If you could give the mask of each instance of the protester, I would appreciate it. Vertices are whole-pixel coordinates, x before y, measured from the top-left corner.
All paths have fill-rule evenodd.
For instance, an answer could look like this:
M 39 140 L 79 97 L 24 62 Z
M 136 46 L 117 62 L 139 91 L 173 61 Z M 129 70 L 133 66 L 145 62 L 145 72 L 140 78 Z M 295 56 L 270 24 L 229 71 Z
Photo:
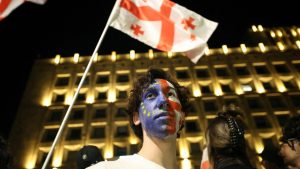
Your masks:
M 289 119 L 282 129 L 282 134 L 283 134 L 280 140 L 282 143 L 280 147 L 279 155 L 283 158 L 285 164 L 290 168 L 296 169 L 300 169 L 300 115 L 295 115 Z
M 127 110 L 128 108 L 129 119 L 131 126 L 136 135 L 142 140 L 142 146 L 140 150 L 137 154 L 125 156 L 121 156 L 117 161 L 104 161 L 90 167 L 88 169 L 102 169 L 106 168 L 113 169 L 174 169 L 178 169 L 178 160 L 176 156 L 176 138 L 179 137 L 179 132 L 183 127 L 184 119 L 189 107 L 188 90 L 182 86 L 168 74 L 161 69 L 150 68 L 145 75 L 138 78 L 133 87 L 130 93 L 128 105 Z
M 241 114 L 242 116 L 241 110 L 233 105 L 227 106 L 229 107 L 224 107 L 223 111 L 218 113 L 217 117 L 212 120 L 208 126 L 206 130 L 207 147 L 208 153 L 209 164 L 212 169 L 251 169 L 253 168 L 251 164 L 249 155 L 247 154 L 248 148 L 246 141 L 244 137 L 244 124 L 241 119 Z

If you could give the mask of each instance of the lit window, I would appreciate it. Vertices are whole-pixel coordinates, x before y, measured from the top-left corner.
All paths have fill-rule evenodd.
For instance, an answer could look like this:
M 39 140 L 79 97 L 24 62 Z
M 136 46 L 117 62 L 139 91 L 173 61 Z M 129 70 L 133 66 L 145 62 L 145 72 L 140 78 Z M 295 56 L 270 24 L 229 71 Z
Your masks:
M 97 75 L 96 84 L 105 84 L 109 83 L 109 76 L 107 75 L 99 75 L 98 77 Z
M 78 102 L 82 101 L 86 101 L 86 93 L 78 93 L 76 100 L 76 101 L 80 101 Z
M 286 74 L 291 72 L 290 71 L 286 65 L 280 64 L 282 65 L 274 65 L 275 68 L 278 73 Z
M 277 108 L 285 108 L 287 107 L 284 101 L 281 96 L 269 96 L 268 99 L 270 103 L 272 108 L 276 109 Z
M 274 85 L 272 81 L 268 81 L 270 82 L 262 82 L 262 84 L 265 90 L 271 92 L 277 91 L 277 89 L 275 85 L 275 83 Z
M 55 110 L 51 110 L 51 112 L 49 112 L 49 116 L 47 120 L 49 122 L 57 122 L 61 120 L 63 115 L 63 110 L 57 110 L 59 109 Z
M 194 132 L 200 132 L 200 130 L 201 132 L 200 127 L 197 121 L 195 120 L 193 121 L 187 121 L 185 122 L 185 126 L 184 126 L 187 133 Z
M 84 116 L 84 114 L 85 110 L 83 109 L 76 109 L 72 111 L 71 115 L 70 120 L 83 120 Z
M 86 76 L 85 81 L 84 79 L 83 86 L 90 84 L 89 83 L 89 76 Z M 75 85 L 79 85 L 79 84 L 81 80 L 82 76 L 77 76 Z
M 126 74 L 120 74 L 122 75 L 117 75 L 117 81 L 118 83 L 122 83 L 129 82 L 129 76 Z
M 46 130 L 45 130 L 42 140 L 42 142 L 50 142 L 54 141 L 55 138 L 58 131 L 58 129 L 48 129 Z
M 250 74 L 249 70 L 245 67 L 235 67 L 236 74 L 239 76 L 246 76 L 250 75 Z
M 127 91 L 119 91 L 118 94 L 118 99 L 126 99 L 127 97 Z
M 65 94 L 54 94 L 53 98 L 53 102 L 56 103 L 60 103 L 65 101 Z
M 227 68 L 215 68 L 217 76 L 221 77 L 225 77 L 229 76 L 229 72 Z
M 189 111 L 188 116 L 191 115 L 197 115 L 197 111 L 194 105 L 195 104 L 191 104 Z
M 255 123 L 257 128 L 261 129 L 270 128 L 272 127 L 266 116 L 253 116 L 254 120 Z
M 127 117 L 126 109 L 124 108 L 119 108 L 118 107 L 117 112 L 115 116 L 115 117 L 119 117 L 117 118 L 122 117 Z
M 270 73 L 270 72 L 265 65 L 260 65 L 262 66 L 255 66 L 255 71 L 256 69 L 257 74 L 262 75 L 269 75 Z
M 92 140 L 93 139 L 100 139 L 105 138 L 105 127 L 103 126 L 99 127 L 93 127 L 91 135 Z
M 95 119 L 102 118 L 106 118 L 106 109 L 104 108 L 97 108 L 94 113 L 93 118 Z
M 212 100 L 206 100 L 202 103 L 204 103 L 204 110 L 207 111 L 217 111 L 218 109 L 216 102 Z
M 99 92 L 97 98 L 97 100 L 103 100 L 107 99 L 107 93 L 105 92 Z
M 69 77 L 58 77 L 56 80 L 55 86 L 57 87 L 68 86 L 69 82 Z
M 248 106 L 250 110 L 251 111 L 256 110 L 260 110 L 264 108 L 262 103 L 258 97 L 249 97 L 247 98 L 246 98 L 248 105 Z
M 197 78 L 209 78 L 210 77 L 209 73 L 207 69 L 198 69 L 197 68 L 196 73 Z
M 189 79 L 190 77 L 188 71 L 184 70 L 177 70 L 176 73 L 176 77 L 179 79 Z
M 117 126 L 116 130 L 115 137 L 128 137 L 129 135 L 129 133 L 128 126 Z
M 245 92 L 252 92 L 253 90 L 252 86 L 248 84 L 243 84 L 242 86 L 242 90 Z
M 213 93 L 213 89 L 212 91 L 211 86 L 200 86 L 201 92 L 203 94 L 212 94 Z
M 66 140 L 70 141 L 71 140 L 80 140 L 81 138 L 81 128 L 69 128 L 67 135 Z
M 222 84 L 221 87 L 223 93 L 232 93 L 233 91 L 230 85 L 231 84 L 226 85 Z

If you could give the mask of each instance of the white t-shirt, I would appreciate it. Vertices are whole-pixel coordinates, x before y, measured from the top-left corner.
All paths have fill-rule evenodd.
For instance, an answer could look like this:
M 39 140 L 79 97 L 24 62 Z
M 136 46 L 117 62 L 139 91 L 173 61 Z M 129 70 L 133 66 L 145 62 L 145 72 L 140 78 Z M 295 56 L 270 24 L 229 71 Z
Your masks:
M 143 157 L 137 154 L 133 154 L 135 155 L 121 156 L 120 157 L 120 158 L 114 161 L 103 161 L 96 164 L 87 168 L 88 169 L 165 169 L 165 168 Z

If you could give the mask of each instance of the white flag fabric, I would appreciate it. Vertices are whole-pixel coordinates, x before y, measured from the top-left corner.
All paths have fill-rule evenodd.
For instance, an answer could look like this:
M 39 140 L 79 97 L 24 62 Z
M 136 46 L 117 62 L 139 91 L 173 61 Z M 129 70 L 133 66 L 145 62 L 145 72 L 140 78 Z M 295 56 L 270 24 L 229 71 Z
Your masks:
M 0 0 L 0 21 L 9 15 L 12 11 L 25 2 L 25 0 Z M 26 0 L 28 1 L 42 5 L 46 3 L 46 0 Z
M 42 5 L 46 3 L 46 0 L 27 0 L 25 1 L 31 2 Z
M 121 0 L 119 8 L 115 10 L 114 17 L 110 25 L 115 28 L 144 43 L 152 47 L 163 51 L 180 52 L 185 52 L 192 62 L 196 63 L 204 53 L 208 40 L 217 27 L 218 23 L 209 20 L 196 13 L 169 0 Z

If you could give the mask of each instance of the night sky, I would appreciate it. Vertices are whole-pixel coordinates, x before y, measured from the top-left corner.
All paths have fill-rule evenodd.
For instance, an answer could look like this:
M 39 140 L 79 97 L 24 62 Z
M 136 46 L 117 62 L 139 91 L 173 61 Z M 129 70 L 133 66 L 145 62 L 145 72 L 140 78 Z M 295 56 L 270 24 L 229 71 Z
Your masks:
M 7 138 L 9 133 L 30 73 L 34 60 L 40 58 L 53 58 L 56 54 L 60 54 L 64 57 L 79 53 L 82 55 L 91 55 L 101 34 L 113 5 L 115 0 L 49 0 L 46 4 L 42 6 L 28 2 L 25 3 L 12 12 L 7 18 L 0 22 L 0 43 L 1 69 L 1 95 L 2 93 L 0 116 L 0 134 Z M 260 24 L 265 27 L 288 26 L 300 26 L 300 16 L 296 9 L 295 1 L 290 0 L 280 1 L 280 3 L 273 1 L 254 0 L 250 1 L 246 0 L 237 2 L 233 1 L 195 0 L 175 0 L 173 1 L 211 20 L 218 22 L 219 26 L 212 36 L 208 43 L 211 48 L 219 48 L 224 44 L 233 47 L 237 46 L 245 40 L 245 35 L 247 31 L 251 26 Z M 118 53 L 128 53 L 132 48 L 138 52 L 144 52 L 148 51 L 149 47 L 110 27 L 98 52 L 100 54 L 110 54 L 114 49 Z

